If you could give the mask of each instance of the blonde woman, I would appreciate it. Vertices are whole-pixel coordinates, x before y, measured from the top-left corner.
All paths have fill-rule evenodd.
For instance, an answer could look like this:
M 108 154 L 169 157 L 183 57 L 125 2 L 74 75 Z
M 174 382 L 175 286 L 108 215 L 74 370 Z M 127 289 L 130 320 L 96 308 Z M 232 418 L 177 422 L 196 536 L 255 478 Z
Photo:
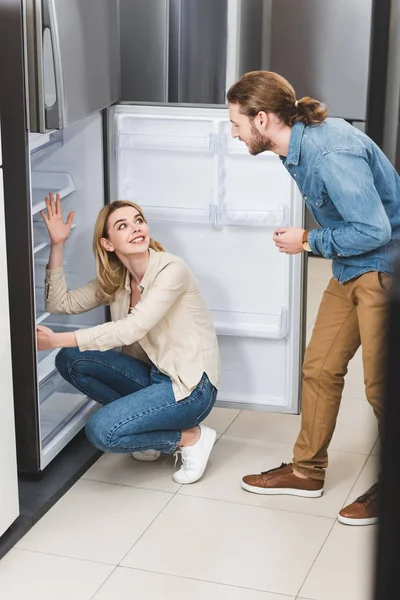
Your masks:
M 105 452 L 130 453 L 141 460 L 154 460 L 162 453 L 181 455 L 182 467 L 172 476 L 178 484 L 194 483 L 202 476 L 216 438 L 216 432 L 201 424 L 215 404 L 220 374 L 219 352 L 214 326 L 193 274 L 182 260 L 164 251 L 161 245 L 151 239 L 147 222 L 139 206 L 129 201 L 117 201 L 104 207 L 97 217 L 93 244 L 96 260 L 97 278 L 81 288 L 68 291 L 63 272 L 63 249 L 71 229 L 73 212 L 64 223 L 60 200 L 50 195 L 46 200 L 47 213 L 41 213 L 48 230 L 51 242 L 50 257 L 46 272 L 46 311 L 55 314 L 78 314 L 102 305 L 110 306 L 112 322 L 72 332 L 57 333 L 44 326 L 37 326 L 38 349 L 63 348 L 57 355 L 56 365 L 62 376 L 76 388 L 104 406 L 89 418 L 85 428 L 88 438 L 94 446 Z

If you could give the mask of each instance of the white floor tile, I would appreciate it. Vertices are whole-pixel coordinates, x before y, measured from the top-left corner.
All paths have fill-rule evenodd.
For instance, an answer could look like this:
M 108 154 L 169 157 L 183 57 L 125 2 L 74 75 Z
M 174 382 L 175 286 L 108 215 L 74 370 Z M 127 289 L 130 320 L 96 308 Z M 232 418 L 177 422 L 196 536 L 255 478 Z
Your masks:
M 362 455 L 335 452 L 331 452 L 331 462 L 328 473 L 323 497 L 315 499 L 308 499 L 282 495 L 276 496 L 265 496 L 247 492 L 240 488 L 240 480 L 245 474 L 256 473 L 278 466 L 284 461 L 290 461 L 292 447 L 274 442 L 266 443 L 253 440 L 223 436 L 214 449 L 206 473 L 200 481 L 192 485 L 182 486 L 179 494 L 202 497 L 240 503 L 320 516 L 336 518 L 338 512 L 343 506 L 365 462 L 366 457 Z
M 204 424 L 216 430 L 218 434 L 222 434 L 231 424 L 239 414 L 240 410 L 231 409 L 225 408 L 214 408 L 208 417 L 205 419 Z
M 371 408 L 365 399 L 344 397 L 340 409 L 336 429 L 330 446 L 331 450 L 354 453 L 369 454 L 377 438 L 377 423 Z M 254 411 L 243 411 L 225 433 L 232 436 L 294 444 L 300 430 L 301 419 L 300 415 L 288 415 L 276 413 L 262 413 Z
M 337 523 L 329 537 L 299 594 L 312 600 L 368 600 L 372 598 L 371 592 L 374 563 L 373 559 L 376 530 L 376 526 L 356 527 L 350 527 Z
M 146 600 L 205 600 L 253 600 L 294 600 L 294 597 L 273 594 L 241 588 L 199 581 L 185 578 L 118 567 L 101 589 L 92 600 L 124 600 L 128 598 L 142 598 Z
M 113 564 L 117 565 L 171 498 L 171 494 L 116 485 L 81 480 L 36 524 L 18 544 L 19 548 Z
M 296 595 L 306 575 L 332 526 L 333 520 L 325 518 L 246 506 L 223 502 L 177 495 L 124 559 L 121 565 L 157 572 L 283 594 Z
M 84 476 L 85 479 L 119 484 L 174 493 L 181 487 L 173 481 L 172 477 L 175 470 L 174 465 L 175 458 L 171 455 L 162 455 L 158 461 L 150 462 L 143 462 L 134 460 L 130 454 L 119 454 L 107 453 L 102 456 Z
M 27 551 L 13 548 L 0 562 L 0 600 L 90 600 L 111 573 L 114 567 L 108 565 Z

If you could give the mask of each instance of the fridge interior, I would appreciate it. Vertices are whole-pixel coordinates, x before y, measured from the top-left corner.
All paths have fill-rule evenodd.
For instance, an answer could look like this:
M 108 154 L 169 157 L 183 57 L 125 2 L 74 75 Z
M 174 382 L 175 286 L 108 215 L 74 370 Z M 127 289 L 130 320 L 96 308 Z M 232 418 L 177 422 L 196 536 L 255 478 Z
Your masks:
M 50 252 L 49 235 L 39 212 L 45 208 L 45 197 L 51 192 L 60 194 L 64 220 L 70 211 L 75 211 L 74 225 L 64 251 L 64 267 L 68 288 L 72 289 L 85 284 L 95 276 L 95 262 L 91 246 L 95 220 L 104 203 L 104 171 L 102 115 L 98 113 L 60 131 L 43 134 L 30 134 L 32 227 L 36 323 L 47 326 L 56 331 L 69 331 L 98 324 L 105 321 L 105 309 L 102 307 L 81 315 L 51 315 L 45 311 L 45 271 Z M 37 351 L 38 395 L 42 452 L 41 460 L 43 469 L 58 452 L 83 426 L 89 413 L 95 409 L 95 404 L 62 379 L 55 367 L 55 358 L 59 350 Z
M 269 152 L 256 157 L 250 156 L 245 145 L 231 137 L 229 117 L 226 109 L 120 105 L 110 111 L 111 149 L 115 162 L 111 167 L 116 197 L 135 201 L 142 206 L 149 223 L 152 237 L 161 242 L 167 250 L 182 257 L 193 270 L 212 315 L 219 338 L 222 362 L 222 385 L 217 398 L 220 406 L 297 413 L 299 400 L 299 367 L 301 355 L 303 263 L 301 255 L 290 257 L 279 252 L 271 240 L 274 227 L 286 225 L 303 225 L 303 206 L 300 194 L 277 156 Z

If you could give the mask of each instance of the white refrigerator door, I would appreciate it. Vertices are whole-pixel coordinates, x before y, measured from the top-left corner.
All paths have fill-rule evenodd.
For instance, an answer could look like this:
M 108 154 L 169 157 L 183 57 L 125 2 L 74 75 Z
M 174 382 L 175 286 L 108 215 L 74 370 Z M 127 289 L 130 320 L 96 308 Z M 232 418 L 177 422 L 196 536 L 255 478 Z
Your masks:
M 16 451 L 14 420 L 13 392 L 9 314 L 7 272 L 3 184 L 3 172 L 0 166 L 0 279 L 1 283 L 0 290 L 0 379 L 1 383 L 0 406 L 0 537 L 17 517 L 19 513 L 17 478 Z
M 142 207 L 150 225 L 152 237 L 160 241 L 169 251 L 182 257 L 193 270 L 212 314 L 219 339 L 222 363 L 222 383 L 218 396 L 218 405 L 223 406 L 284 412 L 297 412 L 299 408 L 300 367 L 302 348 L 303 259 L 301 254 L 292 257 L 279 253 L 272 240 L 273 229 L 278 226 L 293 225 L 301 226 L 303 222 L 303 202 L 297 188 L 275 154 L 267 152 L 256 157 L 250 156 L 245 145 L 231 137 L 228 110 L 224 108 L 118 105 L 111 114 L 111 144 L 115 163 L 110 171 L 114 174 L 115 198 L 136 200 Z

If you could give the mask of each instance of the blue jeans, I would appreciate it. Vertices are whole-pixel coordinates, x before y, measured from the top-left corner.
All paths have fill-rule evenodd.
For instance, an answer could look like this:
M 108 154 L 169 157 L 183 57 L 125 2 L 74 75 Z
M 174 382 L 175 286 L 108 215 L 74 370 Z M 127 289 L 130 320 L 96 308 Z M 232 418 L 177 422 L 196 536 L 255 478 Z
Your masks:
M 76 348 L 64 348 L 56 356 L 56 366 L 63 378 L 84 394 L 103 405 L 103 407 L 91 416 L 86 425 L 86 433 L 89 440 L 93 445 L 104 452 L 127 453 L 140 450 L 154 449 L 171 455 L 178 447 L 182 436 L 182 430 L 194 427 L 207 417 L 215 403 L 217 391 L 204 373 L 198 385 L 187 398 L 179 401 L 175 399 L 170 378 L 162 373 L 153 365 L 149 365 L 132 357 L 113 350 L 103 352 L 97 351 L 80 351 Z

